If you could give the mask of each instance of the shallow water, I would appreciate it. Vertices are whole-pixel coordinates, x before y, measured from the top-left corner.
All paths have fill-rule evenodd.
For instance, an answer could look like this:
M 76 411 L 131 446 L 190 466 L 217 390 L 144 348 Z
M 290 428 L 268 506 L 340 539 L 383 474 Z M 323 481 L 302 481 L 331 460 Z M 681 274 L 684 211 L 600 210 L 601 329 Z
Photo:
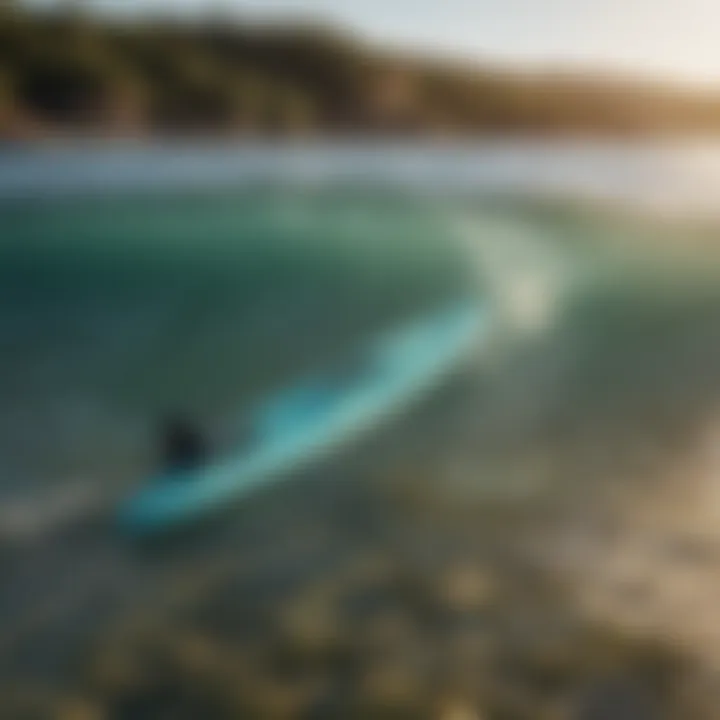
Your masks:
M 621 149 L 568 147 L 563 154 L 548 148 L 399 149 L 271 153 L 172 148 L 119 150 L 63 149 L 17 157 L 3 167 L 0 254 L 0 531 L 4 539 L 0 607 L 0 664 L 5 678 L 84 693 L 90 665 L 130 645 L 138 664 L 143 652 L 118 638 L 128 626 L 144 628 L 142 637 L 182 638 L 201 633 L 217 652 L 270 653 L 286 620 L 301 634 L 322 635 L 327 585 L 357 584 L 344 622 L 362 627 L 384 613 L 424 618 L 423 599 L 460 568 L 479 565 L 522 597 L 526 573 L 542 572 L 573 588 L 563 594 L 562 612 L 599 620 L 633 614 L 632 598 L 612 594 L 613 539 L 637 531 L 640 507 L 656 520 L 652 531 L 673 540 L 664 504 L 671 505 L 717 421 L 720 299 L 715 226 L 681 203 L 685 219 L 659 222 L 633 192 L 652 176 L 656 202 L 683 174 L 708 179 L 708 156 L 672 149 L 635 151 L 623 170 Z M 114 532 L 107 513 L 154 467 L 153 440 L 158 417 L 176 407 L 194 414 L 219 445 L 232 437 L 231 428 L 263 393 L 313 369 L 333 364 L 381 328 L 470 290 L 493 311 L 495 332 L 466 373 L 410 414 L 331 461 L 229 513 L 221 522 L 153 552 L 130 547 Z M 439 663 L 438 636 L 454 637 L 453 622 L 432 618 L 422 631 L 392 645 L 398 653 L 421 643 Z M 586 608 L 587 567 L 605 568 L 593 578 L 606 603 Z M 693 482 L 696 506 L 708 505 L 713 485 Z M 118 711 L 113 717 L 152 717 L 152 702 L 147 707 Z M 385 559 L 392 565 L 379 582 L 371 570 Z M 683 630 L 676 618 L 660 615 L 663 629 Z M 288 603 L 310 608 L 298 621 Z M 625 202 L 622 210 L 606 203 L 614 193 Z

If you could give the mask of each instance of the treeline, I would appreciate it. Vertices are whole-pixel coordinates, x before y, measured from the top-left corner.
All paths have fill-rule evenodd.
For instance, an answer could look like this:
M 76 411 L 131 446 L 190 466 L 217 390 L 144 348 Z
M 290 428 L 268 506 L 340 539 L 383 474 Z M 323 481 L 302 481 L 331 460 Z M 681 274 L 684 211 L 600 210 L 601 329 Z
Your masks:
M 145 20 L 108 21 L 79 11 L 31 13 L 18 4 L 0 4 L 0 134 L 6 137 L 25 137 L 56 132 L 114 134 L 178 133 L 229 134 L 474 134 L 494 132 L 616 134 L 720 130 L 720 99 L 644 83 L 586 75 L 526 74 L 480 69 L 383 53 L 340 33 L 310 26 L 244 25 L 237 20 L 215 16 L 193 23 Z

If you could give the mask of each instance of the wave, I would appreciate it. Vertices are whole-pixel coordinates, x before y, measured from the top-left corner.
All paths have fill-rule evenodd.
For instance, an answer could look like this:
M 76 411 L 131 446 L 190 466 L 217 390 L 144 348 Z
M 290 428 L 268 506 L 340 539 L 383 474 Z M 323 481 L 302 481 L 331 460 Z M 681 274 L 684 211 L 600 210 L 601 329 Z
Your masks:
M 32 153 L 4 154 L 0 175 L 0 199 L 52 197 L 102 193 L 194 190 L 203 191 L 240 186 L 275 185 L 303 188 L 334 188 L 340 185 L 372 187 L 391 185 L 406 190 L 441 193 L 475 192 L 571 198 L 623 203 L 659 212 L 685 212 L 717 215 L 716 195 L 720 180 L 720 146 L 715 142 L 694 141 L 593 142 L 533 140 L 435 144 L 406 143 L 273 145 L 231 144 L 117 143 L 39 147 Z

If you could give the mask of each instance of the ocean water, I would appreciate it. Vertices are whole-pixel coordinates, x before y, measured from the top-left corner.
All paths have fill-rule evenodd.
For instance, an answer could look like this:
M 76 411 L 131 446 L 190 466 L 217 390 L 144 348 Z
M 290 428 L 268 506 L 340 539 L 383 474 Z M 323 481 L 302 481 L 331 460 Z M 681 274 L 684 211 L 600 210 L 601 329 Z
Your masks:
M 404 509 L 387 514 L 392 498 L 422 496 L 437 508 L 456 502 L 481 514 L 517 498 L 535 519 L 553 515 L 553 536 L 533 545 L 535 563 L 593 590 L 597 616 L 632 616 L 634 605 L 612 591 L 616 570 L 609 537 L 589 537 L 619 503 L 636 514 L 629 525 L 612 516 L 616 535 L 643 524 L 644 533 L 622 536 L 640 554 L 682 522 L 668 511 L 686 487 L 697 508 L 709 505 L 720 385 L 715 369 L 720 358 L 720 238 L 714 202 L 720 182 L 718 148 L 697 143 L 634 146 L 530 143 L 470 146 L 286 147 L 87 145 L 15 150 L 0 159 L 0 526 L 3 584 L 0 594 L 0 679 L 84 694 L 86 666 L 123 644 L 113 634 L 151 612 L 155 630 L 171 617 L 174 637 L 200 625 L 209 633 L 238 632 L 258 652 L 258 638 L 248 639 L 260 606 L 313 581 L 321 586 L 385 538 L 397 556 L 424 566 L 438 553 L 450 568 L 455 552 L 427 548 L 461 543 L 454 535 L 412 522 Z M 313 370 L 339 363 L 376 332 L 470 291 L 493 312 L 494 334 L 466 378 L 373 439 L 290 483 L 169 554 L 149 557 L 127 546 L 111 526 L 112 509 L 155 468 L 157 423 L 170 410 L 191 413 L 219 447 L 233 439 L 231 430 L 263 394 Z M 674 616 L 658 613 L 659 632 L 688 630 Z M 109 717 L 152 717 L 151 705 L 121 710 Z M 675 570 L 647 561 L 657 577 L 675 578 Z M 279 620 L 269 620 L 264 638 L 270 647 Z M 479 535 L 464 547 L 487 548 L 488 537 Z M 537 522 L 515 519 L 518 536 Z M 701 526 L 689 510 L 682 528 Z M 202 625 L 214 612 L 226 625 Z M 712 515 L 701 525 L 712 536 Z M 666 503 L 644 503 L 648 493 Z
M 3 424 L 6 488 L 54 481 L 58 474 L 77 476 L 119 472 L 123 455 L 136 457 L 163 417 L 174 410 L 191 415 L 212 429 L 231 419 L 263 392 L 333 361 L 333 354 L 347 352 L 369 332 L 462 290 L 468 280 L 458 253 L 443 241 L 443 226 L 437 214 L 401 196 L 296 193 L 269 189 L 98 197 L 9 202 L 3 209 L 4 238 L 0 248 Z

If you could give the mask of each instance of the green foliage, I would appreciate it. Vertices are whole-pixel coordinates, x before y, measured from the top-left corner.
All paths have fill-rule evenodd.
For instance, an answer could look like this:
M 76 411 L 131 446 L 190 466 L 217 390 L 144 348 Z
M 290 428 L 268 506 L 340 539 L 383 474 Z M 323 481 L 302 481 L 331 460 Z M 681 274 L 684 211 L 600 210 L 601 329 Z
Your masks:
M 312 131 L 446 131 L 458 133 L 525 132 L 637 133 L 717 129 L 720 125 L 720 99 L 638 84 L 585 76 L 533 76 L 482 70 L 418 59 L 386 57 L 335 31 L 315 26 L 244 26 L 219 12 L 199 24 L 144 21 L 115 23 L 84 13 L 81 6 L 67 6 L 65 12 L 30 13 L 17 3 L 4 3 L 0 9 L 0 106 L 17 99 L 25 116 L 48 126 L 114 128 L 127 124 L 161 132 L 267 132 L 287 134 Z

